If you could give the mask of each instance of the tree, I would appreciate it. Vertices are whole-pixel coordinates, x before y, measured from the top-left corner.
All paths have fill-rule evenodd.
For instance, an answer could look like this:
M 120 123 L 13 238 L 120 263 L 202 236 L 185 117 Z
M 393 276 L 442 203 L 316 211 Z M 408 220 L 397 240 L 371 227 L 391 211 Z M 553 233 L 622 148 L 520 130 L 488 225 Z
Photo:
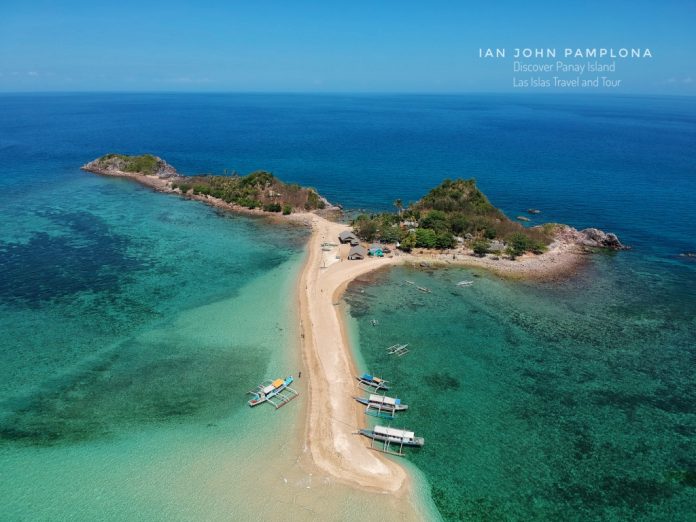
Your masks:
M 401 241 L 399 247 L 402 251 L 409 252 L 416 246 L 416 234 L 412 233 L 407 233 L 405 237 Z
M 448 249 L 454 247 L 455 243 L 454 238 L 451 233 L 447 232 L 441 232 L 436 234 L 436 244 L 437 248 L 442 249 Z
M 442 211 L 436 210 L 432 210 L 420 221 L 420 226 L 427 229 L 431 229 L 437 232 L 441 232 L 445 231 L 449 229 L 447 219 L 447 215 Z
M 385 242 L 390 243 L 394 243 L 400 239 L 402 235 L 401 229 L 397 225 L 385 224 L 383 223 L 379 233 L 380 239 Z
M 437 244 L 436 239 L 436 234 L 434 230 L 425 228 L 418 228 L 416 231 L 416 246 L 422 248 L 436 248 Z
M 354 232 L 359 238 L 369 242 L 374 240 L 378 230 L 378 225 L 375 219 L 367 215 L 363 214 L 354 219 L 353 226 Z
M 398 214 L 399 218 L 399 222 L 401 219 L 401 215 L 403 208 L 402 200 L 401 199 L 397 199 L 394 201 L 394 205 L 397 209 Z

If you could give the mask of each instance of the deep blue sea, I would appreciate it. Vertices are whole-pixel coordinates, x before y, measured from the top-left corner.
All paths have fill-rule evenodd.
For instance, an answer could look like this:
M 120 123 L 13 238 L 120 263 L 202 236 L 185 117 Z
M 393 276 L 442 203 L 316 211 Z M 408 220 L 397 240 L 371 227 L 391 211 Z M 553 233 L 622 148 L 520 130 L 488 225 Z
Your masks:
M 396 198 L 412 202 L 444 178 L 474 177 L 489 199 L 513 218 L 531 207 L 543 210 L 531 223 L 563 222 L 580 228 L 594 226 L 616 233 L 632 250 L 596 256 L 578 278 L 553 284 L 505 282 L 484 273 L 461 270 L 412 273 L 402 267 L 353 284 L 347 295 L 357 347 L 367 365 L 391 373 L 414 408 L 399 421 L 425 435 L 426 448 L 407 457 L 426 474 L 439 513 L 447 520 L 693 520 L 696 513 L 696 260 L 679 255 L 696 249 L 696 99 L 687 97 L 640 97 L 488 95 L 453 96 L 189 94 L 0 94 L 0 359 L 0 459 L 21 478 L 0 487 L 0 503 L 10 507 L 13 518 L 62 518 L 77 504 L 78 518 L 90 519 L 100 509 L 87 493 L 56 504 L 56 476 L 41 466 L 49 460 L 55 471 L 86 463 L 70 453 L 86 444 L 99 444 L 99 457 L 108 461 L 112 440 L 124 441 L 125 434 L 192 424 L 217 425 L 239 406 L 228 398 L 246 386 L 238 378 L 282 368 L 283 356 L 272 354 L 288 327 L 282 320 L 254 324 L 277 300 L 267 289 L 289 284 L 301 258 L 303 232 L 272 229 L 249 219 L 223 217 L 201 205 L 155 194 L 121 180 L 107 180 L 79 171 L 81 165 L 107 152 L 158 154 L 185 174 L 270 170 L 283 180 L 314 186 L 331 201 L 350 209 L 387 210 Z M 197 321 L 246 310 L 248 317 L 200 340 Z M 413 352 L 397 362 L 384 356 L 384 345 L 410 341 Z M 145 497 L 134 505 L 113 501 L 114 514 L 128 505 L 135 515 L 154 508 Z M 402 280 L 419 280 L 434 293 L 414 296 Z M 99 482 L 106 464 L 88 472 L 89 480 Z M 465 292 L 453 284 L 472 277 L 476 283 Z M 205 332 L 215 332 L 219 319 L 210 319 Z M 64 451 L 54 462 L 42 452 Z M 67 481 L 71 493 L 86 484 Z M 212 385 L 203 389 L 196 383 L 209 377 Z M 172 324 L 183 333 L 171 338 Z

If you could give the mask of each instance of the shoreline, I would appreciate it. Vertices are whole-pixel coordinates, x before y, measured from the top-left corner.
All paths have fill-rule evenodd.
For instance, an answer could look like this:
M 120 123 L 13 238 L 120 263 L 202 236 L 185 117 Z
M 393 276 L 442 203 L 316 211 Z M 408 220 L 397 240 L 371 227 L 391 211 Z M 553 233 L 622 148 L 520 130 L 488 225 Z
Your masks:
M 588 263 L 590 255 L 586 248 L 582 248 L 572 236 L 565 235 L 556 239 L 545 253 L 538 255 L 527 253 L 514 260 L 501 258 L 495 260 L 490 254 L 480 258 L 462 250 L 446 253 L 438 251 L 424 251 L 415 248 L 418 252 L 398 252 L 393 256 L 402 264 L 422 265 L 426 268 L 445 267 L 465 267 L 482 268 L 504 278 L 542 281 L 563 279 L 574 276 L 578 270 Z M 317 218 L 341 227 L 333 237 L 325 240 L 336 240 L 338 232 L 351 229 L 349 225 L 332 222 L 317 213 L 305 211 L 284 215 L 227 203 L 220 199 L 208 195 L 184 194 L 178 189 L 172 188 L 172 182 L 185 178 L 165 179 L 155 176 L 117 171 L 100 171 L 86 170 L 101 176 L 130 179 L 156 191 L 198 201 L 222 210 L 243 215 L 264 218 L 271 221 L 302 225 L 312 227 L 312 218 Z

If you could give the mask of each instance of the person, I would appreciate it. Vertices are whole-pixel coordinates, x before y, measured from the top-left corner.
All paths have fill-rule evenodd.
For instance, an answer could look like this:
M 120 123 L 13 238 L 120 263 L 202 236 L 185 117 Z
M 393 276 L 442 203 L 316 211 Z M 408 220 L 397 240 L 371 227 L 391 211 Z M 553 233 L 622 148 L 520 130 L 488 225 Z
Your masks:
M 298 373 L 298 378 L 302 378 L 301 377 L 302 372 L 300 370 Z

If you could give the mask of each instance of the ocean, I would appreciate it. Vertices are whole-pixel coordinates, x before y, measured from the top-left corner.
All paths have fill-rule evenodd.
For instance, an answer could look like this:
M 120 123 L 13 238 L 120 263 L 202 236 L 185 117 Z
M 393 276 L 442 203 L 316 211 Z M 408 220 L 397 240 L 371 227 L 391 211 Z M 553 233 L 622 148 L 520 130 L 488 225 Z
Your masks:
M 0 96 L 0 358 L 0 505 L 7 520 L 73 518 L 225 519 L 263 512 L 264 502 L 242 478 L 258 472 L 259 463 L 247 455 L 281 442 L 283 426 L 301 427 L 301 407 L 249 414 L 243 394 L 260 380 L 298 368 L 291 294 L 303 257 L 304 229 L 270 226 L 262 220 L 223 215 L 201 204 L 154 193 L 128 181 L 96 177 L 78 170 L 81 165 L 107 152 L 158 154 L 185 174 L 270 170 L 283 180 L 314 186 L 331 201 L 352 210 L 389 210 L 395 199 L 412 202 L 444 178 L 473 177 L 494 204 L 513 217 L 532 207 L 542 210 L 530 223 L 563 222 L 580 228 L 594 226 L 617 233 L 631 251 L 595 255 L 578 278 L 552 283 L 511 282 L 474 270 L 417 271 L 399 267 L 353 283 L 345 296 L 357 360 L 389 376 L 411 410 L 394 421 L 425 436 L 427 446 L 406 456 L 428 481 L 435 505 L 444 520 L 691 520 L 696 512 L 696 262 L 680 253 L 696 250 L 696 157 L 696 100 L 686 97 L 473 95 L 459 96 L 188 94 L 33 94 Z M 384 347 L 408 341 L 412 352 L 399 360 L 385 356 Z M 406 278 L 433 290 L 415 295 Z M 468 289 L 454 286 L 464 278 L 475 281 Z M 220 464 L 228 459 L 239 463 L 231 470 Z

